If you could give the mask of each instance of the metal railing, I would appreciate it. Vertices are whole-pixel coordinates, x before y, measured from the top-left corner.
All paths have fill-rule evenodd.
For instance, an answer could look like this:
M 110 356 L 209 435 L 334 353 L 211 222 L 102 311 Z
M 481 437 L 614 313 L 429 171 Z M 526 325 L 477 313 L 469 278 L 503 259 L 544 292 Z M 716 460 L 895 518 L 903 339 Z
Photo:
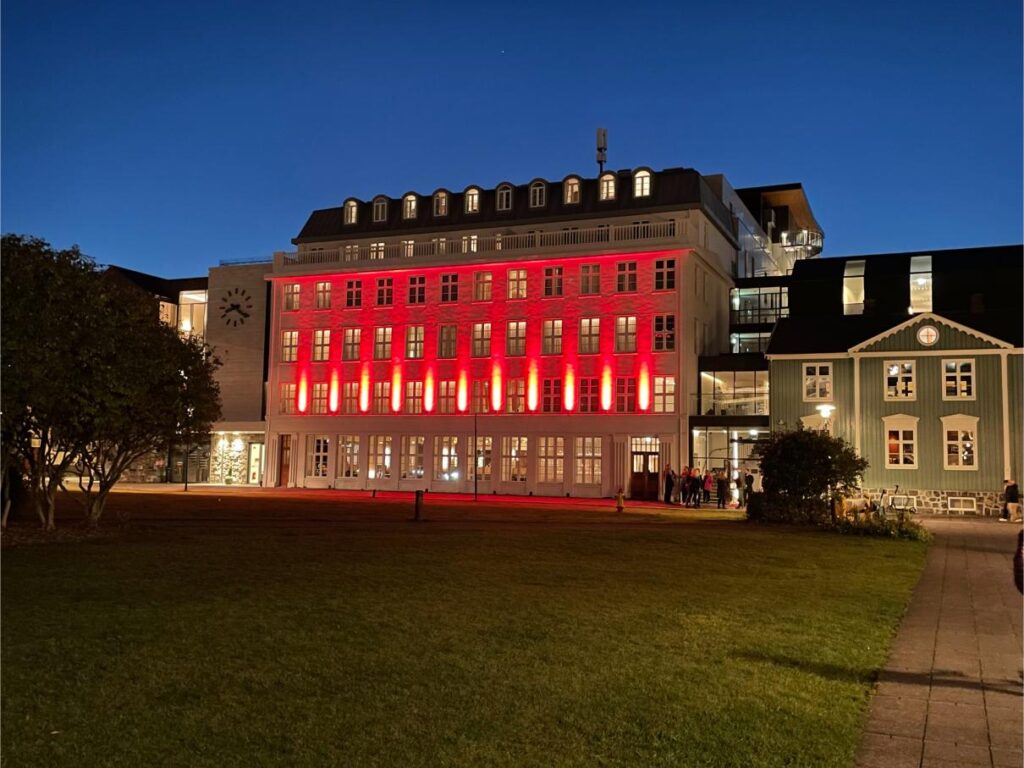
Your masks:
M 755 324 L 771 324 L 776 322 L 779 318 L 788 317 L 789 313 L 788 307 L 774 308 L 743 308 L 730 310 L 730 324 L 734 325 Z
M 799 230 L 789 230 L 780 232 L 780 243 L 783 248 L 805 248 L 814 252 L 815 254 L 820 253 L 823 247 L 823 233 L 817 230 L 805 229 Z
M 723 397 L 723 393 L 698 395 L 692 395 L 693 415 L 712 416 L 758 416 L 769 415 L 769 396 L 767 392 L 753 394 L 738 394 Z

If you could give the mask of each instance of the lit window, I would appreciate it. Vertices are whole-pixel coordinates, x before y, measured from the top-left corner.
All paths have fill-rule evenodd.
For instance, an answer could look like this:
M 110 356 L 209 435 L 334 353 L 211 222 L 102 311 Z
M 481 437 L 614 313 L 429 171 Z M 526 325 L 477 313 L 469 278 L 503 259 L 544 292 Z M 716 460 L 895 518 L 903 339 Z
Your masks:
M 423 357 L 424 345 L 424 325 L 413 325 L 406 328 L 406 346 L 405 350 L 407 359 L 420 359 Z
M 560 413 L 562 409 L 562 383 L 561 379 L 546 379 L 543 381 L 542 394 L 542 411 L 545 413 Z
M 480 204 L 480 193 L 478 189 L 474 188 L 471 188 L 464 193 L 464 205 L 466 213 L 478 213 Z
M 315 307 L 318 309 L 326 309 L 331 307 L 331 283 L 327 281 L 320 281 L 315 284 Z
M 433 440 L 433 479 L 440 481 L 456 481 L 461 479 L 458 444 L 459 440 L 458 436 L 435 436 Z
M 354 381 L 352 382 L 345 382 L 342 387 L 342 411 L 347 414 L 354 414 L 358 412 L 359 408 L 359 383 Z
M 455 412 L 456 400 L 456 382 L 453 380 L 443 380 L 438 383 L 437 408 L 439 414 L 451 414 Z
M 361 307 L 361 293 L 362 283 L 358 280 L 350 280 L 346 282 L 346 307 L 353 308 Z
M 527 296 L 527 278 L 525 269 L 509 269 L 508 276 L 507 299 L 525 299 Z
M 564 451 L 564 437 L 538 437 L 538 483 L 559 483 L 563 481 Z
M 616 411 L 622 413 L 632 413 L 636 411 L 636 379 L 631 377 L 618 377 L 616 380 Z
M 392 447 L 392 437 L 385 435 L 369 435 L 368 478 L 372 480 L 390 479 L 391 475 Z
M 654 319 L 654 329 L 653 348 L 655 352 L 666 351 L 671 351 L 675 350 L 675 315 L 656 315 Z
M 327 478 L 328 472 L 329 438 L 325 435 L 307 435 L 306 472 L 307 477 Z
M 489 413 L 491 404 L 490 395 L 490 380 L 486 379 L 477 379 L 472 382 L 471 401 L 471 408 L 473 413 Z
M 462 253 L 475 253 L 478 249 L 478 236 L 476 235 L 462 236 Z
M 369 256 L 370 260 L 383 260 L 386 256 L 386 243 L 382 241 L 380 242 L 374 242 L 369 244 Z
M 506 436 L 501 439 L 502 450 L 501 455 L 501 480 L 507 482 L 525 482 L 527 478 L 528 458 L 528 437 L 510 437 Z
M 506 347 L 506 354 L 510 356 L 521 356 L 525 354 L 526 334 L 526 321 L 509 321 L 507 324 Z
M 901 414 L 883 417 L 883 422 L 886 439 L 886 466 L 890 469 L 917 469 L 917 454 L 916 447 L 918 418 Z
M 676 281 L 676 264 L 675 259 L 656 260 L 655 267 L 654 290 L 670 290 L 675 289 Z
M 294 414 L 296 410 L 296 383 L 287 383 L 281 384 L 280 393 L 279 412 L 282 414 Z
M 597 264 L 581 265 L 580 295 L 593 295 L 600 294 L 600 265 Z
M 557 319 L 543 321 L 542 332 L 542 354 L 561 354 L 562 350 L 562 320 Z
M 911 314 L 932 311 L 932 257 L 928 255 L 911 257 L 910 266 L 910 305 L 909 310 Z
M 563 296 L 563 267 L 546 267 L 544 273 L 544 296 L 549 297 Z
M 433 253 L 436 255 L 444 255 L 447 251 L 447 239 L 443 237 L 438 238 L 432 238 L 431 243 L 433 247 Z
M 379 197 L 373 201 L 373 221 L 376 223 L 385 222 L 387 218 L 387 198 Z
M 412 219 L 416 217 L 417 211 L 417 197 L 413 194 L 408 194 L 403 199 L 403 219 Z
M 614 175 L 610 173 L 605 173 L 599 179 L 599 199 L 603 201 L 614 200 L 616 196 L 616 180 Z
M 803 369 L 804 389 L 803 402 L 831 401 L 833 397 L 832 376 L 832 363 L 803 363 Z
M 506 411 L 509 413 L 521 413 L 525 412 L 525 380 L 521 378 L 513 378 L 506 381 Z
M 961 414 L 955 414 L 941 417 L 944 440 L 944 468 L 948 470 L 977 470 L 978 464 L 976 438 L 978 417 Z
M 360 437 L 356 435 L 338 435 L 337 442 L 338 459 L 337 464 L 337 475 L 344 478 L 359 478 L 359 459 Z
M 299 309 L 300 293 L 300 285 L 292 283 L 284 285 L 284 309 L 290 311 Z
M 655 413 L 671 413 L 675 412 L 675 377 L 671 376 L 655 376 L 653 379 L 653 409 Z
M 458 302 L 458 282 L 459 278 L 458 274 L 445 274 L 441 276 L 441 302 Z
M 529 204 L 531 208 L 535 208 L 544 207 L 546 203 L 546 185 L 542 182 L 538 181 L 531 184 L 529 191 Z
M 379 327 L 374 329 L 374 360 L 388 360 L 391 356 L 392 327 Z
M 328 392 L 328 386 L 326 382 L 314 383 L 312 387 L 311 410 L 313 414 L 327 414 Z
M 421 414 L 423 410 L 423 381 L 407 381 L 405 384 L 405 397 L 403 409 L 405 413 L 414 414 Z
M 502 185 L 497 188 L 496 197 L 496 207 L 498 211 L 503 211 L 510 210 L 512 203 L 512 188 L 508 185 Z
M 646 170 L 639 170 L 634 175 L 634 198 L 650 197 L 651 189 L 651 173 Z
M 476 272 L 474 275 L 474 300 L 479 301 L 490 301 L 492 297 L 492 272 Z
M 846 262 L 844 266 L 843 297 L 844 315 L 863 315 L 865 298 L 864 282 L 865 260 L 852 260 Z
M 600 318 L 595 317 L 591 318 L 581 318 L 579 322 L 578 351 L 581 354 L 598 354 L 600 350 Z
M 343 339 L 342 360 L 358 360 L 360 356 L 361 328 L 346 328 L 343 332 Z
M 349 225 L 357 223 L 358 213 L 358 206 L 357 202 L 353 200 L 350 200 L 345 203 L 344 212 L 344 224 Z
M 888 401 L 895 400 L 916 400 L 915 365 L 913 361 L 885 361 L 884 365 L 885 389 L 884 399 Z
M 591 437 L 575 437 L 575 481 L 580 484 L 599 485 L 602 481 L 602 437 L 598 436 Z
M 469 443 L 470 448 L 469 453 L 473 460 L 470 470 L 473 474 L 471 478 L 486 481 L 491 481 L 492 453 L 493 438 L 489 436 L 481 436 L 474 438 L 470 436 Z
M 415 254 L 415 240 L 410 239 L 400 240 L 400 252 L 403 258 L 412 258 Z
M 312 358 L 314 362 L 322 362 L 329 359 L 330 343 L 330 329 L 314 329 L 313 340 Z
M 409 278 L 408 297 L 408 304 L 420 304 L 425 303 L 425 276 L 412 276 Z
M 491 355 L 491 325 L 488 321 L 483 323 L 475 323 L 472 328 L 472 356 L 477 357 L 486 357 Z
M 433 216 L 446 216 L 448 212 L 448 196 L 447 192 L 442 191 L 435 193 L 433 199 Z
M 563 203 L 569 205 L 579 203 L 581 198 L 580 189 L 580 180 L 575 177 L 570 177 L 563 182 Z
M 973 382 L 974 376 L 974 359 L 964 360 L 943 360 L 943 400 L 955 400 L 959 399 L 970 400 L 975 399 Z
M 440 325 L 438 337 L 438 359 L 449 359 L 456 357 L 457 337 L 457 325 Z
M 425 437 L 405 435 L 401 439 L 401 454 L 400 479 L 421 479 L 424 475 L 424 451 Z
M 636 352 L 636 316 L 616 317 L 615 351 L 622 353 Z
M 293 362 L 297 360 L 298 338 L 298 331 L 293 330 L 283 331 L 282 338 L 281 358 L 282 362 Z
M 617 264 L 617 275 L 616 288 L 617 292 L 635 292 L 637 289 L 637 262 L 623 262 Z
M 377 278 L 377 300 L 376 302 L 378 306 L 389 306 L 393 304 L 393 278 Z
M 343 259 L 347 262 L 355 261 L 359 260 L 359 245 L 345 245 L 343 252 Z
M 391 381 L 374 382 L 373 412 L 377 414 L 387 414 L 391 412 Z
M 597 413 L 599 410 L 599 380 L 596 378 L 583 378 L 579 380 L 579 388 L 578 409 L 580 413 Z

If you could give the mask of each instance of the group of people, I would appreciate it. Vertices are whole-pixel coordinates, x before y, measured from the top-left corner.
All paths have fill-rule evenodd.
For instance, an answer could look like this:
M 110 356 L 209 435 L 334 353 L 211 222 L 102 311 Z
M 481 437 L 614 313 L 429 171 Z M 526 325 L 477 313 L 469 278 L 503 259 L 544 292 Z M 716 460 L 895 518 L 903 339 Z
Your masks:
M 717 506 L 721 509 L 726 508 L 729 491 L 729 479 L 727 473 L 723 470 L 713 473 L 709 470 L 702 471 L 698 468 L 683 467 L 678 474 L 668 465 L 663 474 L 663 497 L 666 504 L 698 508 L 704 503 L 710 503 L 712 491 L 717 491 Z

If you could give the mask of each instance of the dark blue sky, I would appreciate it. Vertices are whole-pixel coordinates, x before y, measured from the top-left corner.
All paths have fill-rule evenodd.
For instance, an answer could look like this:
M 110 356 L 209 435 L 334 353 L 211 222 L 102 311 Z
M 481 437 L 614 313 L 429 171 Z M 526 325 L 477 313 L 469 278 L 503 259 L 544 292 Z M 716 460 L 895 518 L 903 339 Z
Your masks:
M 170 276 L 202 273 L 221 258 L 264 257 L 289 245 L 312 209 L 339 205 L 344 197 L 432 190 L 594 172 L 593 134 L 599 124 L 609 129 L 610 168 L 689 166 L 706 173 L 724 172 L 735 186 L 802 181 L 826 233 L 827 255 L 1020 242 L 1022 235 L 1021 7 L 1018 0 L 991 2 L 782 3 L 642 2 L 255 3 L 192 2 L 72 3 L 5 0 L 2 23 L 2 229 L 44 237 L 59 246 L 77 243 L 97 260 Z

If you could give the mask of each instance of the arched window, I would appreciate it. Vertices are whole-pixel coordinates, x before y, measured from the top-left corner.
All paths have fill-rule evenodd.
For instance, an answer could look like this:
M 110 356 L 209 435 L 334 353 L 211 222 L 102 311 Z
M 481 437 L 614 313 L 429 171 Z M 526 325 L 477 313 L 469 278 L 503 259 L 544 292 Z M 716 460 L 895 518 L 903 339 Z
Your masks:
M 403 199 L 403 219 L 412 219 L 416 217 L 417 209 L 417 198 L 415 194 L 407 194 Z
M 546 203 L 546 183 L 539 181 L 531 183 L 529 190 L 529 204 L 531 208 L 535 208 L 544 207 Z
M 446 216 L 448 212 L 448 193 L 444 191 L 440 191 L 435 193 L 433 200 L 433 216 Z
M 373 205 L 373 221 L 378 223 L 387 221 L 387 213 L 388 203 L 387 198 L 383 197 L 374 198 Z
M 564 204 L 578 204 L 580 201 L 580 190 L 581 188 L 580 179 L 576 177 L 568 177 L 563 183 L 563 200 Z
M 480 209 L 480 191 L 476 188 L 468 188 L 464 195 L 464 209 L 466 213 L 478 213 Z
M 638 198 L 649 197 L 651 193 L 651 173 L 646 170 L 639 170 L 634 175 L 634 197 Z
M 497 187 L 496 200 L 496 208 L 500 211 L 510 210 L 512 206 L 512 186 L 505 184 Z
M 358 203 L 353 200 L 348 200 L 344 206 L 344 224 L 349 225 L 357 223 L 358 211 Z
M 606 173 L 599 177 L 599 199 L 603 201 L 608 200 L 614 200 L 616 196 L 616 179 L 614 174 L 610 173 Z

